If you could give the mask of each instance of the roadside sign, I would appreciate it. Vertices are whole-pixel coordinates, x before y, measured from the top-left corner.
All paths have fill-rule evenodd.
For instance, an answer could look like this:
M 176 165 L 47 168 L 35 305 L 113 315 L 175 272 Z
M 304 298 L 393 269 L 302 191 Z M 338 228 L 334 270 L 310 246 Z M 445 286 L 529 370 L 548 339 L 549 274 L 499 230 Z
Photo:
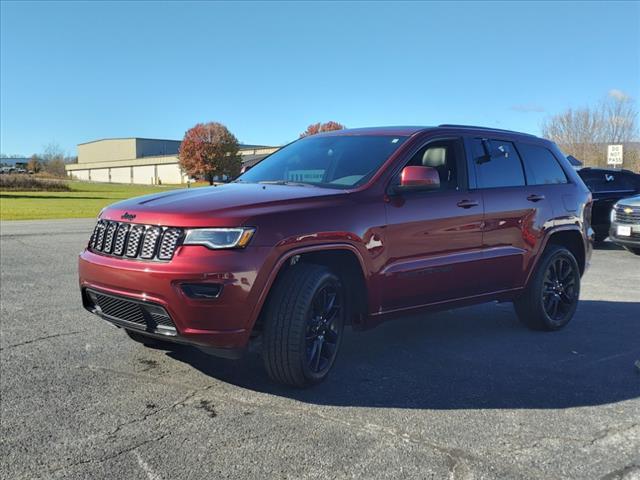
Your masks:
M 623 145 L 608 145 L 607 154 L 607 165 L 623 165 Z

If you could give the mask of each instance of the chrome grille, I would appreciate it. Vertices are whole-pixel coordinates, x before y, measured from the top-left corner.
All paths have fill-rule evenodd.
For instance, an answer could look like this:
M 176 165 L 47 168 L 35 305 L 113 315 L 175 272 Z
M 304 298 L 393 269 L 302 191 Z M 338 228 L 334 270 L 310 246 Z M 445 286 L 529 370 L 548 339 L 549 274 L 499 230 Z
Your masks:
M 161 229 L 158 227 L 148 227 L 145 233 L 141 254 L 140 253 L 140 257 L 144 259 L 150 259 L 154 257 L 156 249 L 157 243 L 161 233 Z
M 170 260 L 173 256 L 175 250 L 179 240 L 180 240 L 183 232 L 179 229 L 175 228 L 168 228 L 164 232 L 158 253 L 158 258 L 161 260 Z
M 129 225 L 127 224 L 121 223 L 117 230 L 114 249 L 113 252 L 116 255 L 123 255 L 125 247 L 127 234 L 129 229 Z
M 622 206 L 617 206 L 615 210 L 615 219 L 616 223 L 640 225 L 640 208 L 634 208 Z M 629 213 L 625 212 L 625 209 L 632 209 Z
M 97 234 L 100 228 L 100 222 L 98 222 L 94 228 L 88 244 L 89 248 L 93 248 L 95 240 L 97 236 Z
M 145 227 L 141 225 L 136 225 L 132 227 L 129 235 L 126 250 L 126 256 L 131 257 L 136 257 L 138 254 L 140 243 L 141 238 L 144 233 Z
M 104 242 L 104 238 L 106 227 L 106 223 L 104 222 L 99 222 L 97 227 L 97 231 L 94 239 L 93 248 L 101 251 L 103 247 Z
M 148 260 L 157 260 L 166 261 L 171 260 L 183 236 L 183 230 L 178 228 L 171 228 L 133 224 L 104 220 L 100 220 L 94 229 L 89 244 L 90 250 L 96 253 Z
M 115 233 L 118 225 L 114 222 L 110 222 L 106 228 L 105 235 L 104 245 L 102 250 L 106 253 L 111 253 L 113 246 Z

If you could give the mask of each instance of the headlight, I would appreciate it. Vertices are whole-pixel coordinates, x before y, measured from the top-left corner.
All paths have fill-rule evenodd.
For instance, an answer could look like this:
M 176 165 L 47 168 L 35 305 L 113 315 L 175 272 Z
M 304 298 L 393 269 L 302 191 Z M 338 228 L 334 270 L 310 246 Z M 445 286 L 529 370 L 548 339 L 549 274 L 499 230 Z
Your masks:
M 187 231 L 183 245 L 201 245 L 211 249 L 219 249 L 242 248 L 246 247 L 255 232 L 255 228 L 251 227 L 241 227 L 239 228 L 212 228 L 192 229 Z
M 616 212 L 617 204 L 618 203 L 614 204 L 610 213 L 610 221 L 613 222 L 616 220 Z

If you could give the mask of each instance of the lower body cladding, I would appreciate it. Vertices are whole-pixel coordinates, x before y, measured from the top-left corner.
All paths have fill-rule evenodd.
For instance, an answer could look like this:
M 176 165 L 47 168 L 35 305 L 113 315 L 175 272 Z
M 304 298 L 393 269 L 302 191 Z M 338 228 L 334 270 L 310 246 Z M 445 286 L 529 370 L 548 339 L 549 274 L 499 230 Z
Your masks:
M 264 261 L 267 251 L 260 248 L 248 248 L 242 251 L 211 251 L 203 247 L 185 249 L 170 262 L 145 262 L 111 257 L 84 251 L 79 257 L 79 273 L 83 304 L 86 309 L 119 327 L 164 341 L 195 346 L 213 355 L 229 358 L 239 358 L 246 349 L 257 314 L 257 307 L 260 302 L 263 281 L 256 282 L 257 269 Z

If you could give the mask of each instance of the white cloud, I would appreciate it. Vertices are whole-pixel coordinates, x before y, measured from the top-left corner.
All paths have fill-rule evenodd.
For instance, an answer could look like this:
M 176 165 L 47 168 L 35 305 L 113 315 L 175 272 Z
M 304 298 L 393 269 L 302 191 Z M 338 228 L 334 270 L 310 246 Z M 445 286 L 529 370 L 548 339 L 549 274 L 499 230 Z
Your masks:
M 608 93 L 609 96 L 617 100 L 624 100 L 626 99 L 630 97 L 622 91 L 618 89 L 611 89 Z
M 544 112 L 545 110 L 543 106 L 532 104 L 518 104 L 520 105 L 515 105 L 511 106 L 511 110 L 513 110 L 519 112 L 527 113 L 534 112 Z

